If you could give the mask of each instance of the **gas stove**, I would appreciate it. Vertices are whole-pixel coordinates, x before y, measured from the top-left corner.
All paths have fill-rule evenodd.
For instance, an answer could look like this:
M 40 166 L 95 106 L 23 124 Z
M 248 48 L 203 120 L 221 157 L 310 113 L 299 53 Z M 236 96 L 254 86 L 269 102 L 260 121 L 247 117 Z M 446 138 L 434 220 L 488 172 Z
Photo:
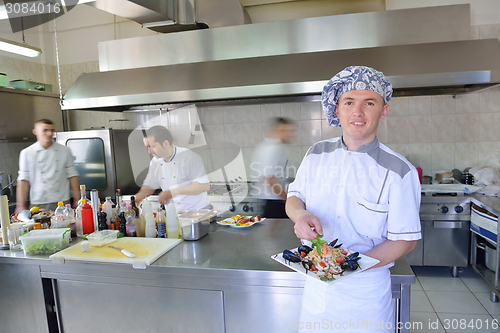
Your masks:
M 464 190 L 458 185 L 456 189 L 452 186 L 447 187 L 439 186 L 422 186 L 422 191 L 420 211 L 420 218 L 422 234 L 422 239 L 418 241 L 416 248 L 405 257 L 410 265 L 422 266 L 447 266 L 452 267 L 451 272 L 452 276 L 458 276 L 459 272 L 459 267 L 466 267 L 468 263 L 469 244 L 470 212 L 471 201 L 469 196 L 464 194 Z
M 220 211 L 222 217 L 228 217 L 236 215 L 262 215 L 264 209 L 264 205 L 263 201 L 250 195 L 248 190 L 252 187 L 250 182 L 228 181 L 227 183 L 223 182 L 214 182 L 210 183 L 210 188 L 208 192 L 208 197 L 214 210 Z

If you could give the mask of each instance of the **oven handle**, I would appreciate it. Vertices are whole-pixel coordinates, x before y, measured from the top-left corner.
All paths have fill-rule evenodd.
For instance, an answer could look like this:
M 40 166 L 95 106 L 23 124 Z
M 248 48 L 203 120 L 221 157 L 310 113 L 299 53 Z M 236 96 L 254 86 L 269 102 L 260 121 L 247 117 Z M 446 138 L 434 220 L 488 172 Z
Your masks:
M 433 221 L 433 226 L 434 228 L 451 229 L 461 228 L 462 226 L 462 221 Z

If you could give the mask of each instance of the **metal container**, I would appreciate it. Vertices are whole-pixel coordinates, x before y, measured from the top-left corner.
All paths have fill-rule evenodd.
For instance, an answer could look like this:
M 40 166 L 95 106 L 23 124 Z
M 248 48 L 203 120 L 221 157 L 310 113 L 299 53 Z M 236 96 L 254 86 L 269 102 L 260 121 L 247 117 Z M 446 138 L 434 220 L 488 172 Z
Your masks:
M 496 270 L 496 256 L 497 250 L 494 248 L 488 245 L 484 245 L 485 251 L 485 264 L 487 268 L 495 272 Z
M 200 239 L 209 233 L 210 224 L 209 220 L 203 220 L 205 221 L 201 221 L 190 224 L 185 225 L 181 227 L 182 232 L 182 236 L 184 240 L 196 240 Z

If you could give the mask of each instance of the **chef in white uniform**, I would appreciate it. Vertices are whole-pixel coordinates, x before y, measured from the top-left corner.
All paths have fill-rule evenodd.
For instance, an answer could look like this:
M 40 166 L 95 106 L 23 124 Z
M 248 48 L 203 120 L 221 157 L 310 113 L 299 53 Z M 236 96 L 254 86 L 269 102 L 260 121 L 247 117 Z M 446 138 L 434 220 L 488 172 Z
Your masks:
M 352 66 L 345 69 L 333 77 L 324 88 L 322 96 L 322 106 L 330 126 L 342 126 L 343 136 L 318 142 L 309 149 L 298 170 L 295 181 L 289 186 L 286 208 L 287 214 L 295 224 L 295 233 L 306 245 L 320 233 L 327 242 L 338 238 L 343 247 L 380 260 L 379 264 L 370 269 L 328 286 L 309 277 L 306 281 L 300 320 L 294 323 L 300 331 L 309 332 L 329 331 L 364 332 L 393 332 L 395 325 L 391 300 L 391 285 L 389 268 L 395 260 L 411 251 L 421 237 L 419 216 L 420 196 L 420 185 L 417 170 L 406 159 L 379 142 L 376 135 L 379 123 L 387 114 L 389 107 L 387 103 L 392 95 L 392 85 L 382 73 L 364 66 Z
M 158 195 L 158 200 L 160 204 L 167 204 L 171 199 L 174 203 L 178 212 L 185 210 L 203 208 L 210 204 L 206 194 L 209 189 L 209 180 L 206 174 L 201 157 L 189 149 L 176 146 L 173 143 L 173 138 L 170 132 L 164 126 L 154 126 L 146 130 L 147 138 L 144 142 L 149 152 L 155 156 L 150 163 L 148 173 L 139 192 L 135 195 L 137 203 L 154 192 L 157 188 L 161 188 L 162 192 Z

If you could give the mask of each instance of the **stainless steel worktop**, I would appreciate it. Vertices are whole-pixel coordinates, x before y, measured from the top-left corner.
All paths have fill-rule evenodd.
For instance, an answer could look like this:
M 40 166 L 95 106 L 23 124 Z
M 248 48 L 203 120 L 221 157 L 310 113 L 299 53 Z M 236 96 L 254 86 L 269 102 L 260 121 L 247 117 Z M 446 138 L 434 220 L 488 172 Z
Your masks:
M 233 228 L 212 223 L 208 235 L 197 241 L 184 241 L 154 262 L 148 269 L 177 268 L 189 269 L 218 270 L 222 273 L 228 270 L 234 271 L 281 272 L 293 274 L 299 280 L 303 280 L 302 276 L 269 258 L 273 255 L 281 252 L 285 249 L 290 249 L 301 245 L 300 241 L 293 232 L 293 223 L 287 219 L 268 219 L 263 222 L 248 228 Z M 14 258 L 23 259 L 22 261 L 45 266 L 81 266 L 85 263 L 53 264 L 47 256 L 25 256 L 24 252 L 0 251 L 0 259 Z M 414 283 L 415 279 L 411 269 L 404 260 L 398 260 L 391 269 L 391 273 L 396 283 Z M 107 268 L 124 266 L 122 264 L 104 264 Z M 79 239 L 73 239 L 73 242 L 79 242 Z
M 68 332 L 77 333 L 91 331 L 150 332 L 204 332 L 211 333 L 296 332 L 305 277 L 272 260 L 271 256 L 284 250 L 296 247 L 300 244 L 293 231 L 293 223 L 286 219 L 269 219 L 252 227 L 237 229 L 212 223 L 210 233 L 198 241 L 183 241 L 145 269 L 134 269 L 130 264 L 119 264 L 75 262 L 60 264 L 53 263 L 47 256 L 25 256 L 23 252 L 0 251 L 0 294 L 13 302 L 0 302 L 0 326 L 4 331 L 37 332 Z M 392 300 L 397 322 L 409 323 L 410 299 L 410 285 L 415 282 L 415 276 L 405 259 L 399 259 L 391 269 L 392 277 Z M 30 321 L 24 320 L 24 313 L 30 313 Z M 408 329 L 402 328 L 396 332 L 408 333 Z
M 481 194 L 476 193 L 472 193 L 471 196 L 472 201 L 477 205 L 478 205 L 497 215 L 498 216 L 500 216 L 500 198 L 498 197 L 491 197 L 485 196 Z

